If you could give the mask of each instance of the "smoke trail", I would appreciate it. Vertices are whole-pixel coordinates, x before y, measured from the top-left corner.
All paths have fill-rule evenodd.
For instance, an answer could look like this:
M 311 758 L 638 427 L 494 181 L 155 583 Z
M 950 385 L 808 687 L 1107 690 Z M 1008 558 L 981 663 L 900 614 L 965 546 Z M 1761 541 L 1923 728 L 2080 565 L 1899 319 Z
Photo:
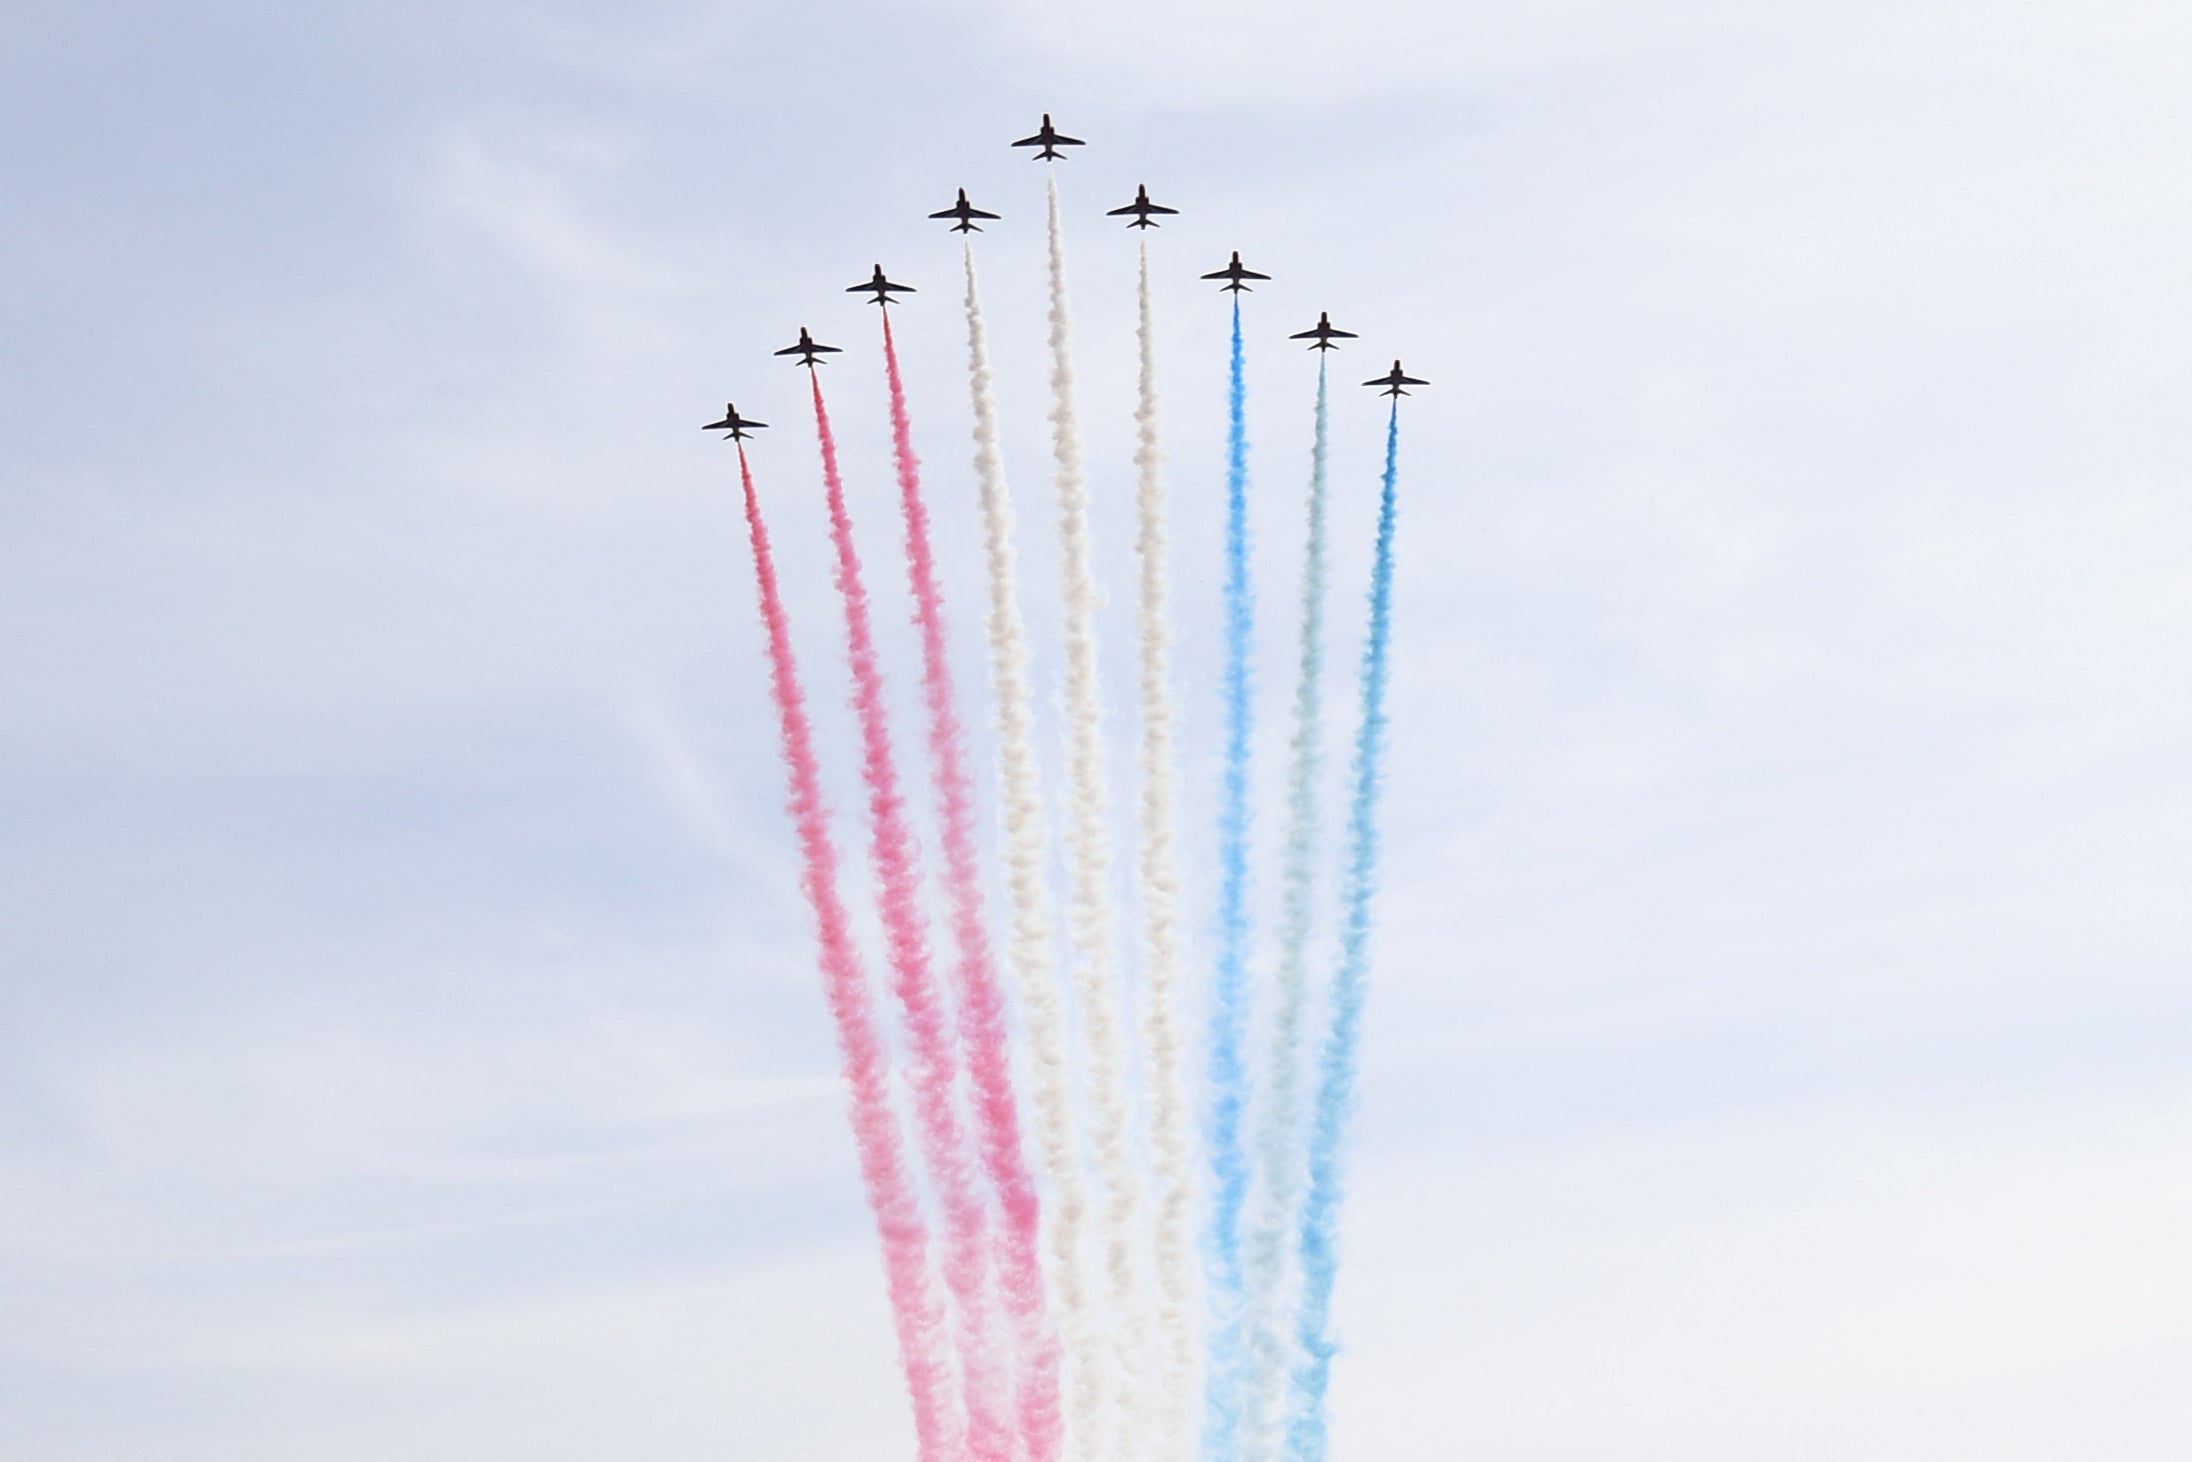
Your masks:
M 1176 1014 L 1180 979 L 1179 882 L 1174 849 L 1173 745 L 1176 721 L 1168 680 L 1166 495 L 1161 470 L 1149 249 L 1141 245 L 1138 298 L 1139 387 L 1137 421 L 1139 605 L 1139 689 L 1143 730 L 1140 763 L 1142 781 L 1140 878 L 1147 960 L 1144 981 L 1143 1034 L 1151 1065 L 1150 1144 L 1157 1185 L 1155 1268 L 1158 1285 L 1159 1369 L 1156 1457 L 1177 1458 L 1185 1452 L 1191 1405 L 1193 1342 L 1190 1313 L 1193 1279 L 1189 1236 L 1192 1176 L 1183 1045 Z
M 1294 1373 L 1286 1446 L 1290 1462 L 1324 1462 L 1328 1441 L 1326 1393 L 1335 1345 L 1329 1330 L 1330 1306 L 1336 1273 L 1338 1209 L 1342 1198 L 1343 1140 L 1353 1105 L 1379 847 L 1378 815 L 1385 743 L 1394 536 L 1397 508 L 1398 398 L 1389 419 L 1369 608 L 1369 630 L 1362 663 L 1362 715 L 1353 756 L 1347 859 L 1343 876 L 1339 957 L 1331 993 L 1331 1022 L 1319 1060 L 1319 1078 L 1310 1125 L 1308 1185 L 1298 1238 L 1304 1285 L 1296 1327 L 1301 1356 Z
M 972 1076 L 983 1166 L 1000 1199 L 1004 1223 L 998 1251 L 998 1277 L 1011 1321 L 1017 1361 L 1016 1411 L 1022 1447 L 1033 1462 L 1045 1462 L 1055 1455 L 1059 1437 L 1057 1344 L 1049 1329 L 1038 1249 L 1041 1205 L 1023 1157 L 1003 1003 L 988 938 L 974 824 L 974 796 L 950 663 L 942 593 L 937 579 L 919 467 L 889 310 L 882 320 L 896 468 L 923 661 L 923 682 L 934 791 L 939 805 L 947 904 L 958 955 L 955 971 L 961 1038 Z
M 1321 830 L 1316 792 L 1323 754 L 1322 647 L 1325 590 L 1328 411 L 1326 354 L 1320 351 L 1301 598 L 1299 666 L 1289 758 L 1289 790 L 1282 887 L 1283 907 L 1277 985 L 1264 1110 L 1258 1136 L 1258 1166 L 1263 1181 L 1249 1252 L 1250 1372 L 1244 1453 L 1253 1462 L 1271 1456 L 1288 1357 L 1279 1313 L 1286 1244 L 1299 1191 L 1300 1065 L 1307 962 Z
M 1250 1176 L 1241 1138 L 1249 1084 L 1243 1054 L 1248 1022 L 1248 790 L 1252 707 L 1249 660 L 1252 648 L 1253 598 L 1249 575 L 1244 357 L 1240 304 L 1237 294 L 1233 304 L 1229 387 L 1228 516 L 1224 596 L 1226 659 L 1223 680 L 1226 717 L 1226 743 L 1219 824 L 1220 887 L 1217 970 L 1207 1057 L 1212 1104 L 1207 1128 L 1213 1188 L 1209 1262 L 1213 1311 L 1206 1384 L 1205 1453 L 1216 1462 L 1233 1462 L 1240 1428 L 1245 1371 L 1243 1263 L 1240 1229 Z
M 1094 1149 L 1106 1192 L 1101 1234 L 1119 1385 L 1112 1406 L 1118 1422 L 1117 1455 L 1138 1460 L 1147 1453 L 1140 1383 L 1144 1345 L 1135 1245 L 1142 1182 L 1129 1145 L 1130 1113 L 1124 1078 L 1113 953 L 1114 918 L 1109 887 L 1112 852 L 1108 831 L 1095 616 L 1100 597 L 1094 580 L 1089 539 L 1087 487 L 1076 420 L 1062 225 L 1055 177 L 1048 187 L 1048 263 L 1052 404 L 1050 412 L 1060 524 L 1069 734 L 1071 905 L 1069 928 L 1076 955 L 1077 991 L 1087 1052 Z
M 864 583 L 818 373 L 810 372 L 839 588 L 844 607 L 871 820 L 871 849 L 880 884 L 880 905 L 894 978 L 893 989 L 902 1007 L 913 1061 L 911 1082 L 917 1132 L 944 1214 L 944 1279 L 954 1301 L 955 1327 L 968 1415 L 967 1444 L 976 1462 L 1010 1462 L 1012 1437 L 1001 1408 L 1003 1377 L 993 1329 L 988 1219 L 983 1198 L 970 1169 L 954 1100 L 958 1064 L 949 1015 L 930 966 L 925 917 L 921 906 L 916 847 L 898 778 Z
M 889 1094 L 888 1051 L 838 888 L 839 854 L 831 834 L 810 727 L 769 539 L 743 444 L 739 450 L 744 507 L 757 574 L 760 609 L 767 635 L 772 696 L 779 719 L 782 754 L 790 776 L 791 805 L 802 856 L 802 883 L 816 924 L 825 993 L 835 1024 L 850 1096 L 853 1133 L 866 1193 L 880 1233 L 888 1289 L 923 1462 L 955 1462 L 964 1449 L 964 1427 L 949 1394 L 950 1368 L 945 1349 L 943 1316 L 928 1268 L 928 1236 L 914 1186 L 904 1164 L 900 1132 Z
M 1002 765 L 1006 863 L 1013 920 L 1010 959 L 1017 979 L 1028 1038 L 1036 1144 L 1053 1189 L 1046 1228 L 1050 1276 L 1057 1289 L 1064 1343 L 1072 1368 L 1066 1441 L 1076 1457 L 1090 1457 L 1100 1403 L 1100 1367 L 1081 1249 L 1089 1202 L 1074 1138 L 1067 1025 L 1060 993 L 1052 981 L 1052 915 L 1044 874 L 1048 853 L 1038 767 L 1033 746 L 1028 646 L 1017 602 L 1014 518 L 1003 465 L 993 378 L 970 241 L 966 253 L 970 383 L 974 421 L 974 460 L 980 491 L 990 598 L 987 619 Z

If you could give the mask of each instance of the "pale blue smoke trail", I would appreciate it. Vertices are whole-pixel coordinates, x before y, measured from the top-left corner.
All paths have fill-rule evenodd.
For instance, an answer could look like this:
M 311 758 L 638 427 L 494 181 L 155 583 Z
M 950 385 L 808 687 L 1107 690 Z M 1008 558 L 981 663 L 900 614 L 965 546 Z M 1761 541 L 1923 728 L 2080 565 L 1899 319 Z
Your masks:
M 1250 1462 L 1261 1462 L 1273 1453 L 1286 1378 L 1288 1340 L 1280 1306 L 1290 1236 L 1300 1193 L 1301 1093 L 1300 1069 L 1307 984 L 1307 961 L 1322 840 L 1317 793 L 1323 753 L 1323 626 L 1325 601 L 1328 402 L 1327 356 L 1320 351 L 1300 605 L 1299 665 L 1289 757 L 1287 822 L 1282 873 L 1282 915 L 1273 1020 L 1265 1077 L 1264 1104 L 1257 1133 L 1258 1199 L 1247 1251 L 1248 1374 L 1242 1455 Z
M 1368 970 L 1371 906 L 1377 880 L 1379 803 L 1385 740 L 1394 536 L 1397 506 L 1398 398 L 1389 420 L 1369 606 L 1369 630 L 1362 663 L 1362 715 L 1353 756 L 1347 854 L 1343 877 L 1339 959 L 1331 992 L 1331 1021 L 1321 1053 L 1308 1150 L 1308 1186 L 1299 1233 L 1302 1287 L 1296 1337 L 1301 1354 L 1294 1371 L 1287 1435 L 1288 1462 L 1325 1462 L 1328 1440 L 1326 1395 L 1335 1344 L 1328 1328 L 1337 1261 L 1337 1219 L 1342 1196 L 1344 1138 L 1354 1102 L 1357 1054 Z
M 1249 763 L 1253 716 L 1250 676 L 1254 605 L 1249 573 L 1244 358 L 1240 301 L 1233 304 L 1229 385 L 1224 692 L 1226 741 L 1219 824 L 1220 887 L 1217 968 L 1207 1056 L 1211 1096 L 1208 1136 L 1213 1185 L 1209 1256 L 1212 1327 L 1207 1362 L 1204 1450 L 1212 1462 L 1233 1462 L 1241 1418 L 1246 1359 L 1241 1218 L 1251 1177 L 1241 1135 L 1249 1089 L 1244 1054 L 1249 1013 L 1248 950 L 1250 932 L 1248 908 Z

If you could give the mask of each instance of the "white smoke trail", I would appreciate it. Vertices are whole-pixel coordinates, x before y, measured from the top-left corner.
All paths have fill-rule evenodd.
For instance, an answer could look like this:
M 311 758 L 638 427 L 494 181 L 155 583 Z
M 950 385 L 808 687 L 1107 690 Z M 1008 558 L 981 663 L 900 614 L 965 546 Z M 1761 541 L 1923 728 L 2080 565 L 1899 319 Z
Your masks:
M 1300 1085 L 1308 980 L 1307 960 L 1323 840 L 1317 797 L 1323 750 L 1323 629 L 1327 566 L 1328 368 L 1320 351 L 1301 591 L 1299 667 L 1290 750 L 1288 813 L 1283 876 L 1283 913 L 1266 1091 L 1258 1157 L 1263 1183 L 1248 1256 L 1250 1361 L 1241 1453 L 1246 1462 L 1265 1462 L 1276 1454 L 1287 1376 L 1296 1360 L 1280 1311 L 1288 1241 L 1295 1224 L 1304 1163 Z
M 1075 412 L 1062 224 L 1054 175 L 1048 186 L 1049 335 L 1052 395 L 1051 418 L 1058 504 L 1069 733 L 1071 907 L 1069 922 L 1081 1024 L 1087 1050 L 1088 1091 L 1096 1162 L 1107 1192 L 1100 1231 L 1118 1373 L 1112 1409 L 1118 1429 L 1114 1456 L 1138 1462 L 1148 1456 L 1142 1374 L 1146 1351 L 1136 1239 L 1143 1182 L 1130 1145 L 1130 1107 L 1124 1077 L 1113 947 L 1115 920 L 1109 885 L 1112 857 L 1103 762 L 1102 717 L 1094 620 L 1099 601 L 1090 548 L 1087 487 Z
M 1155 1457 L 1171 1459 L 1186 1456 L 1193 1396 L 1193 1270 L 1189 1234 L 1193 1166 L 1188 1122 L 1183 1047 L 1177 1012 L 1181 967 L 1178 876 L 1174 847 L 1174 709 L 1170 695 L 1168 662 L 1166 497 L 1161 468 L 1149 250 L 1145 238 L 1140 251 L 1138 302 L 1139 388 L 1136 415 L 1139 684 L 1142 730 L 1140 769 L 1142 777 L 1140 879 L 1147 961 L 1144 982 L 1143 1035 L 1151 1066 L 1150 1141 L 1157 1192 L 1155 1235 L 1159 1356 Z
M 1044 874 L 1048 854 L 1038 766 L 1033 746 L 1028 644 L 1017 600 L 1013 513 L 1003 465 L 993 375 L 970 240 L 966 250 L 966 301 L 976 469 L 983 517 L 989 593 L 987 624 L 1002 762 L 1008 891 L 1012 912 L 1010 959 L 1018 984 L 1029 1041 L 1036 1146 L 1052 1187 L 1045 1228 L 1069 1373 L 1066 1426 L 1068 1455 L 1080 1460 L 1092 1457 L 1102 1403 L 1102 1361 L 1080 1249 L 1090 1204 L 1074 1137 L 1067 1024 L 1060 992 L 1053 981 L 1052 914 Z

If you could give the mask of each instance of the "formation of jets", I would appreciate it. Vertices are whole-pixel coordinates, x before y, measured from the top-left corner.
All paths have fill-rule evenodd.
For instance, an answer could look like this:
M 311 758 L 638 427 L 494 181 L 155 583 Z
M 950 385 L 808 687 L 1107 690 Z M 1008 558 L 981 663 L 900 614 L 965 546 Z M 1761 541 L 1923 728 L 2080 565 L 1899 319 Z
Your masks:
M 1038 132 L 1010 144 L 1016 148 L 1034 148 L 1037 160 L 1065 158 L 1062 148 L 1087 145 L 1081 140 L 1058 132 L 1046 112 Z M 1130 228 L 1155 228 L 1157 216 L 1175 216 L 1178 210 L 1151 201 L 1146 185 L 1139 185 L 1134 201 L 1107 212 L 1108 217 L 1128 217 Z M 964 188 L 959 188 L 953 205 L 929 215 L 932 219 L 952 221 L 952 232 L 980 232 L 979 220 L 995 221 L 1001 216 L 973 207 Z M 814 340 L 807 327 L 801 326 L 797 342 L 774 353 L 811 369 L 827 363 L 825 355 L 840 353 L 839 348 Z M 848 293 L 871 295 L 875 304 L 888 307 L 896 295 L 916 292 L 913 286 L 891 282 L 878 263 L 869 279 L 846 289 Z M 1225 267 L 1200 277 L 1223 282 L 1222 290 L 1236 293 L 1250 291 L 1249 281 L 1268 281 L 1271 276 L 1245 268 L 1236 250 Z M 1288 338 L 1311 341 L 1310 350 L 1325 351 L 1336 349 L 1335 341 L 1357 339 L 1354 333 L 1333 327 L 1328 312 L 1321 312 L 1317 324 Z M 1406 387 L 1428 385 L 1428 381 L 1405 374 L 1397 358 L 1388 374 L 1362 383 L 1394 398 L 1409 394 Z M 723 419 L 706 424 L 703 430 L 724 430 L 727 439 L 745 440 L 749 432 L 766 427 L 766 423 L 741 417 L 733 404 L 726 403 Z

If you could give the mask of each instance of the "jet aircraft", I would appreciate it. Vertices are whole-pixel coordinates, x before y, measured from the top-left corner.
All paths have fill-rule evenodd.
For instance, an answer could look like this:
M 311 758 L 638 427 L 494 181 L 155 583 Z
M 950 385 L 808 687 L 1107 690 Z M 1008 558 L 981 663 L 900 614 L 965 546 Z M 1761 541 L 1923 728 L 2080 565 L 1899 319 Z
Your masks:
M 1041 149 L 1035 155 L 1037 160 L 1061 158 L 1065 155 L 1057 149 L 1066 146 L 1081 146 L 1086 144 L 1082 140 L 1059 134 L 1053 127 L 1050 114 L 1045 113 L 1042 119 L 1042 127 L 1035 135 L 1011 143 L 1012 147 L 1037 147 Z
M 1293 335 L 1288 338 L 1299 340 L 1307 339 L 1316 342 L 1308 348 L 1319 351 L 1327 351 L 1339 348 L 1331 342 L 1337 339 L 1351 339 L 1358 338 L 1355 333 L 1341 330 L 1331 325 L 1328 313 L 1320 311 L 1320 318 L 1316 325 L 1310 329 Z
M 947 209 L 933 213 L 929 217 L 933 219 L 957 219 L 951 230 L 963 232 L 981 231 L 975 219 L 997 220 L 999 216 L 973 207 L 969 201 L 965 188 L 960 188 L 956 203 Z
M 799 364 L 811 367 L 826 363 L 818 358 L 821 354 L 840 353 L 839 348 L 813 341 L 807 327 L 801 326 L 799 342 L 773 353 L 779 356 L 801 356 Z
M 1136 200 L 1126 206 L 1108 211 L 1107 216 L 1136 215 L 1127 226 L 1133 228 L 1146 228 L 1158 226 L 1150 215 L 1176 215 L 1178 210 L 1154 204 L 1149 198 L 1145 185 L 1139 185 Z
M 723 420 L 704 425 L 703 430 L 727 430 L 726 440 L 735 439 L 744 441 L 751 430 L 765 428 L 767 423 L 741 418 L 734 404 L 727 403 Z
M 1252 279 L 1269 281 L 1270 276 L 1247 269 L 1242 265 L 1239 252 L 1235 250 L 1228 266 L 1220 270 L 1201 276 L 1207 280 L 1221 279 L 1230 281 L 1221 288 L 1229 292 L 1241 292 L 1251 289 L 1244 281 Z
M 1379 393 L 1395 397 L 1410 394 L 1403 388 L 1411 385 L 1420 386 L 1430 384 L 1423 380 L 1406 375 L 1402 371 L 1400 361 L 1396 359 L 1391 370 L 1386 376 L 1363 382 L 1362 385 L 1385 388 Z
M 850 287 L 845 291 L 851 293 L 874 293 L 873 302 L 879 305 L 886 305 L 892 302 L 891 295 L 895 293 L 906 293 L 915 292 L 914 287 L 888 281 L 878 263 L 870 280 Z

